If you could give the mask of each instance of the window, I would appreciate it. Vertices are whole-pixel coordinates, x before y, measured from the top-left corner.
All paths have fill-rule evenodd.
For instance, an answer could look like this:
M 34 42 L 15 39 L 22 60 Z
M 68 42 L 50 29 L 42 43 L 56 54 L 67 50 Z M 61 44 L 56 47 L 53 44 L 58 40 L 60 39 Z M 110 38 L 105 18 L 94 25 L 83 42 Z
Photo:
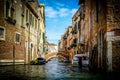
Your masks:
M 6 17 L 9 17 L 13 19 L 14 17 L 14 7 L 13 2 L 7 1 L 6 1 Z
M 37 27 L 37 19 L 35 19 L 35 30 Z
M 25 16 L 21 15 L 21 26 L 24 27 L 24 17 Z
M 44 32 L 42 38 L 43 36 L 43 43 L 45 43 L 45 34 Z
M 31 26 L 32 24 L 32 14 L 29 14 L 29 22 Z
M 6 2 L 6 17 L 10 16 L 9 15 L 10 4 L 7 0 Z
M 80 21 L 78 21 L 78 29 L 80 29 Z
M 20 36 L 21 38 L 20 33 L 16 33 L 15 37 L 15 41 L 16 43 L 20 43 Z
M 14 17 L 14 9 L 15 8 L 11 7 L 11 11 L 10 16 L 13 20 Z
M 15 17 L 15 8 L 13 0 L 6 0 L 6 4 L 5 2 L 6 6 L 6 14 L 5 12 L 6 19 L 7 21 L 14 25 L 16 24 L 16 20 L 14 19 Z
M 28 9 L 26 9 L 26 22 L 28 22 Z
M 34 16 L 32 16 L 32 27 L 34 27 Z
M 0 40 L 5 40 L 5 28 L 4 28 L 0 26 Z
M 74 43 L 77 43 L 77 38 L 75 38 L 74 41 Z
M 78 26 L 76 21 L 75 26 L 76 32 L 78 30 Z

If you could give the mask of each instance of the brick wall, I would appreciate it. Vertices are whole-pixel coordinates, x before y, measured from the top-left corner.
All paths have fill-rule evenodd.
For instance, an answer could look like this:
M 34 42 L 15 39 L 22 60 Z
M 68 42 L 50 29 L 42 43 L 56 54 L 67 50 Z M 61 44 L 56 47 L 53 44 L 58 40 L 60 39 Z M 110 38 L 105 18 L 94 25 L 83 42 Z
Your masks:
M 24 61 L 25 55 L 25 42 L 24 44 L 25 40 L 25 37 L 24 28 L 22 28 L 18 25 L 14 25 L 5 20 L 4 15 L 5 17 L 4 12 L 4 0 L 2 0 L 0 3 L 0 14 L 1 12 L 0 19 L 0 26 L 4 27 L 5 29 L 5 40 L 0 40 L 0 61 L 4 60 L 5 61 L 6 60 L 11 62 L 12 60 L 13 62 L 13 57 L 17 62 L 17 60 L 21 60 Z M 16 44 L 15 41 L 15 36 L 16 32 L 20 33 L 21 37 L 21 40 L 19 44 Z
M 104 69 L 105 67 L 102 66 L 106 66 L 106 40 L 104 36 L 106 32 L 106 4 L 104 0 L 99 0 L 101 1 L 97 0 L 92 0 L 92 2 L 91 2 L 88 0 L 89 1 L 88 6 L 89 4 L 88 9 L 90 9 L 89 14 L 89 16 L 87 16 L 89 20 L 87 23 L 89 23 L 89 32 L 90 32 L 89 36 L 90 34 L 89 39 L 90 39 L 89 42 L 89 47 L 91 47 L 90 50 L 91 50 L 89 56 L 90 54 L 90 67 L 94 70 L 100 69 Z
M 0 41 L 0 57 L 1 61 L 3 59 L 13 59 L 13 55 L 15 55 L 15 59 L 18 60 L 24 60 L 25 50 L 25 42 L 24 44 L 25 40 L 24 32 L 22 30 L 17 28 L 19 26 L 16 26 L 9 24 L 6 22 L 5 24 L 7 25 L 3 27 L 5 27 L 5 33 L 6 31 L 5 36 L 5 40 L 4 41 Z M 20 33 L 21 35 L 21 40 L 19 44 L 15 43 L 15 36 L 16 32 Z
M 120 42 L 120 37 L 119 39 L 120 35 L 119 33 L 120 31 L 120 4 L 119 6 L 120 2 L 119 0 L 107 0 L 107 31 L 111 31 L 112 32 L 113 30 L 114 36 L 113 38 L 115 39 L 111 40 L 112 44 L 112 71 L 120 71 L 120 64 L 119 66 L 120 60 L 120 53 L 119 55 L 120 49 L 120 44 L 119 46 Z M 109 57 L 109 52 L 108 55 Z

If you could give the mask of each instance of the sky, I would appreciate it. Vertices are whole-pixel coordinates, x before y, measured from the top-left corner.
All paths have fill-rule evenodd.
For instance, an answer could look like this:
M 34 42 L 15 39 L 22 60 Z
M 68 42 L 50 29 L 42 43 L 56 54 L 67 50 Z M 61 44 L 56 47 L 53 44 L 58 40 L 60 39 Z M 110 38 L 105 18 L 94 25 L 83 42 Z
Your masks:
M 65 33 L 67 27 L 71 25 L 72 25 L 72 18 L 74 14 L 78 9 L 79 8 L 78 1 L 79 0 L 38 0 L 40 4 L 41 3 L 44 3 L 45 5 L 45 13 L 46 23 L 45 21 L 46 25 L 46 33 L 47 39 L 49 43 L 56 43 L 54 44 L 58 45 L 58 40 L 60 40 L 62 35 Z

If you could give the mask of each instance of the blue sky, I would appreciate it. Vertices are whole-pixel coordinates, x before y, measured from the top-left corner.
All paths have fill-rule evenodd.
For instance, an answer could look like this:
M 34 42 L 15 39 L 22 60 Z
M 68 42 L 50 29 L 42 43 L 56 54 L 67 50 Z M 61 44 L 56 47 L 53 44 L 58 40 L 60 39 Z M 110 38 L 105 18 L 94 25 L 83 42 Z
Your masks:
M 61 35 L 65 33 L 65 29 L 72 24 L 72 17 L 76 11 L 79 7 L 78 2 L 78 0 L 40 0 L 38 1 L 45 4 L 45 9 L 46 25 L 46 34 L 48 41 L 48 42 L 57 44 L 58 46 L 58 40 L 61 39 Z

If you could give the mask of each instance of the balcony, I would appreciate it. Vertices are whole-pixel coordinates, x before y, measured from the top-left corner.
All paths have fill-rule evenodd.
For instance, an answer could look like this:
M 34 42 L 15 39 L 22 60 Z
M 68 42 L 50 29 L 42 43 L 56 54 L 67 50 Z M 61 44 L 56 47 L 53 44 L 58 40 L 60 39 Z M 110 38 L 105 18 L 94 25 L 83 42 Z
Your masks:
M 77 34 L 77 31 L 76 30 L 72 30 L 71 34 L 72 33 L 73 34 Z
M 12 24 L 15 25 L 16 24 L 16 20 L 10 17 L 7 17 L 6 20 L 7 21 Z

